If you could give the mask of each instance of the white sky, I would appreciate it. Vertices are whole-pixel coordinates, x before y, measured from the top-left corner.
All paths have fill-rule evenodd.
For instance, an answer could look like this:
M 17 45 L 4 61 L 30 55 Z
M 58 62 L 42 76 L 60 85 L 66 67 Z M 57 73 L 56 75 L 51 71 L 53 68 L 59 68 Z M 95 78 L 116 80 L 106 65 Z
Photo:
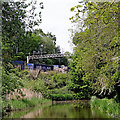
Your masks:
M 72 52 L 72 45 L 69 43 L 67 42 L 71 41 L 70 37 L 71 35 L 70 31 L 67 30 L 71 28 L 72 28 L 71 21 L 68 19 L 74 14 L 70 11 L 70 7 L 71 8 L 78 4 L 78 0 L 43 0 L 44 8 L 42 11 L 42 22 L 40 26 L 39 26 L 45 33 L 50 32 L 52 32 L 53 35 L 56 35 L 57 41 L 56 39 L 56 44 L 59 45 L 62 51 L 62 52 L 66 52 L 67 51 Z
M 54 35 L 56 36 L 56 42 L 57 46 L 59 45 L 61 49 L 61 53 L 62 51 L 63 53 L 67 51 L 71 52 L 72 53 L 73 46 L 71 40 L 72 42 L 70 35 L 71 37 L 71 32 L 67 30 L 69 29 L 73 28 L 72 27 L 71 21 L 68 19 L 74 15 L 74 13 L 70 11 L 71 8 L 77 5 L 79 0 L 37 0 L 37 2 L 40 1 L 38 2 L 43 2 L 44 8 L 42 11 L 42 22 L 39 27 L 36 27 L 42 29 L 44 33 L 50 32 Z M 13 0 L 16 1 L 21 1 L 19 0 Z M 25 0 L 28 1 L 32 1 L 30 0 Z M 39 7 L 38 10 L 39 12 Z

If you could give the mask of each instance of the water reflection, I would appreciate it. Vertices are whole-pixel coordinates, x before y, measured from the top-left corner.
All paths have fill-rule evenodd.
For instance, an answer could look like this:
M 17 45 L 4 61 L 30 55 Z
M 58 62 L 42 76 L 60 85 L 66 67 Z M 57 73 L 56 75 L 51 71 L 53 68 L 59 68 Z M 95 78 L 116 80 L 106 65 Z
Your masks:
M 13 112 L 12 111 L 9 117 L 10 118 L 110 118 L 103 112 L 101 112 L 95 109 L 92 109 L 88 107 L 88 104 L 87 106 L 85 102 L 84 104 L 86 105 L 84 107 L 82 106 L 82 107 L 80 106 L 83 105 L 83 102 L 82 104 L 78 104 L 79 103 L 75 104 L 70 103 L 68 104 L 54 104 L 48 103 L 50 104 L 46 104 L 38 106 L 34 108 L 32 108 L 28 110 Z M 76 106 L 79 106 L 79 108 L 74 107 Z M 7 117 L 8 119 L 8 116 Z
M 42 109 L 38 109 L 40 110 L 37 110 L 30 112 L 20 118 L 35 118 L 42 115 Z
M 75 108 L 74 109 L 73 104 L 55 104 L 57 105 L 52 105 L 44 107 L 38 108 L 35 110 L 26 114 L 27 115 L 25 115 L 20 118 L 108 118 L 108 116 L 107 116 L 103 113 L 100 112 L 96 110 L 92 110 L 89 108 L 81 108 L 83 109 Z

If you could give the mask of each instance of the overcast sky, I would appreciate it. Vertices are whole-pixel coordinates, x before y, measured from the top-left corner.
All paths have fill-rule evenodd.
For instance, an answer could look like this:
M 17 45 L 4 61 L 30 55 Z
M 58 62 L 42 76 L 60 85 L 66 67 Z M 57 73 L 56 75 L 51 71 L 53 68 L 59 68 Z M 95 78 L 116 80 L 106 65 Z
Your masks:
M 39 3 L 42 2 L 43 2 L 44 8 L 42 11 L 42 22 L 39 27 L 36 27 L 42 29 L 44 33 L 50 32 L 54 35 L 55 35 L 57 40 L 56 41 L 57 46 L 59 45 L 61 49 L 61 53 L 62 51 L 63 53 L 67 51 L 71 52 L 72 54 L 72 47 L 73 49 L 71 42 L 72 41 L 70 35 L 71 37 L 71 32 L 67 30 L 69 29 L 73 28 L 72 27 L 71 21 L 68 19 L 74 15 L 74 13 L 70 11 L 71 8 L 77 5 L 79 0 L 41 0 L 37 0 L 37 2 L 39 1 Z M 28 2 L 32 0 L 26 0 Z M 21 1 L 19 0 L 13 0 L 16 1 Z M 39 12 L 39 7 L 38 10 Z
M 73 7 L 78 4 L 78 0 L 43 0 L 44 8 L 42 11 L 42 22 L 40 26 L 39 26 L 45 33 L 50 32 L 52 32 L 52 34 L 56 35 L 57 41 L 56 40 L 57 45 L 59 45 L 62 51 L 65 52 L 67 51 L 72 52 L 72 47 L 70 43 L 68 42 L 71 41 L 70 36 L 71 36 L 70 31 L 67 30 L 70 29 L 72 27 L 71 23 L 69 19 L 73 14 L 70 10 L 71 7 Z

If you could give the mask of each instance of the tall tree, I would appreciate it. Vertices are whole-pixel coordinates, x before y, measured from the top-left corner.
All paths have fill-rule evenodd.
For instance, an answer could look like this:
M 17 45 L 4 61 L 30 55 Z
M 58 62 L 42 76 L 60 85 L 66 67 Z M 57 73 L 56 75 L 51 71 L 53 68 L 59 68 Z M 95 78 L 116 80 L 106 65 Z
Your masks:
M 8 93 L 15 90 L 16 89 L 21 92 L 20 89 L 23 85 L 21 81 L 21 76 L 19 76 L 20 72 L 19 69 L 17 72 L 17 68 L 15 71 L 10 69 L 13 66 L 9 63 L 14 60 L 16 56 L 24 56 L 24 51 L 22 51 L 22 48 L 24 44 L 26 39 L 25 39 L 27 32 L 27 31 L 32 31 L 32 30 L 35 25 L 39 25 L 41 22 L 41 9 L 44 7 L 40 7 L 40 11 L 37 16 L 37 14 L 35 14 L 35 6 L 34 2 L 36 1 L 31 1 L 31 2 L 27 4 L 24 1 L 20 2 L 2 2 L 2 7 L 1 4 L 1 0 L 0 2 L 0 6 L 2 9 L 2 58 L 3 62 L 2 77 L 2 97 Z M 31 6 L 33 7 L 30 9 L 29 18 L 28 16 L 28 12 L 26 9 Z M 38 18 L 37 20 L 35 17 L 35 16 Z M 39 15 L 39 19 L 38 17 Z M 32 32 L 28 32 L 30 33 Z
M 120 90 L 118 86 L 120 81 L 120 68 L 118 58 L 120 55 L 120 40 L 119 36 L 120 30 L 118 25 L 119 21 L 119 3 L 115 2 L 107 2 L 99 3 L 91 2 L 87 2 L 82 5 L 81 4 L 71 8 L 72 11 L 76 11 L 76 15 L 71 18 L 70 18 L 73 23 L 76 22 L 79 26 L 79 31 L 76 31 L 73 36 L 73 42 L 76 46 L 75 51 L 75 55 L 77 55 L 77 57 L 73 62 L 73 63 L 77 60 L 74 70 L 78 65 L 78 69 L 80 66 L 83 70 L 79 69 L 75 72 L 83 72 L 84 70 L 84 74 L 80 75 L 79 79 L 81 80 L 83 79 L 92 82 L 92 86 L 95 94 L 101 97 L 105 97 L 106 96 L 110 97 L 114 96 L 119 93 Z M 80 16 L 82 12 L 83 16 Z
M 39 25 L 40 22 L 41 24 L 41 11 L 42 7 L 40 7 L 40 13 L 39 11 L 38 15 L 35 12 L 35 5 L 33 1 L 31 1 L 31 2 L 27 4 L 24 2 L 2 2 L 2 43 L 3 59 L 3 63 L 5 63 L 11 60 L 14 56 L 20 52 L 22 52 L 21 49 L 22 46 L 25 39 L 24 38 L 27 31 L 31 31 L 32 30 L 34 26 Z M 27 9 L 29 7 L 32 6 L 32 7 L 28 12 Z M 37 20 L 35 16 L 36 16 L 40 16 L 39 17 Z M 28 16 L 29 13 L 29 18 Z

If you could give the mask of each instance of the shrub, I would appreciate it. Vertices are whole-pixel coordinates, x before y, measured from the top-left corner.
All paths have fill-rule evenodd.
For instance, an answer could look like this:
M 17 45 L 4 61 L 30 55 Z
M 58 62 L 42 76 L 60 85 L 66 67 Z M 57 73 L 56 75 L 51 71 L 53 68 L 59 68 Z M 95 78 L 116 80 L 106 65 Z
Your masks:
M 73 96 L 70 94 L 51 94 L 51 99 L 54 100 L 58 101 L 71 100 L 73 99 Z
M 120 108 L 119 103 L 115 103 L 117 102 L 113 99 L 109 99 L 105 98 L 103 99 L 99 99 L 94 96 L 93 96 L 90 101 L 91 108 L 97 108 L 102 111 L 107 113 L 112 116 L 116 116 L 120 114 Z

